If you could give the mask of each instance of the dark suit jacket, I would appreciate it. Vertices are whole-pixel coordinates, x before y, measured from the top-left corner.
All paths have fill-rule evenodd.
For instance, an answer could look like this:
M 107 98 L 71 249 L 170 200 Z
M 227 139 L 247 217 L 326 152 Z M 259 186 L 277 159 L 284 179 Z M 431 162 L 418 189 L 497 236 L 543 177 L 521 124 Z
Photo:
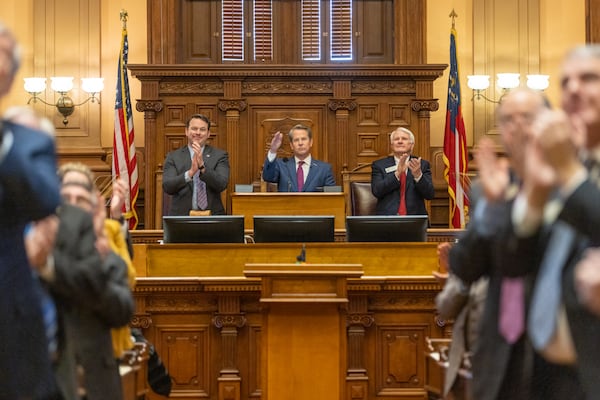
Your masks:
M 489 277 L 488 291 L 480 327 L 480 334 L 472 357 L 473 377 L 473 398 L 478 400 L 515 399 L 530 400 L 530 396 L 533 365 L 533 351 L 524 334 L 514 345 L 508 344 L 498 331 L 498 323 L 502 278 L 506 275 L 503 266 L 514 262 L 515 252 L 511 249 L 512 243 L 508 239 L 512 230 L 510 222 L 510 212 L 512 201 L 500 204 L 490 205 L 482 215 L 486 217 L 482 220 L 471 220 L 467 229 L 450 251 L 450 266 L 452 271 L 465 282 L 471 283 L 485 276 Z M 529 283 L 531 271 L 520 271 L 520 275 Z
M 600 190 L 594 182 L 588 180 L 578 187 L 566 201 L 559 218 L 568 223 L 578 231 L 581 236 L 587 238 L 589 242 L 579 241 L 578 247 L 563 271 L 563 278 L 562 295 L 574 345 L 577 353 L 577 369 L 588 400 L 596 398 L 600 392 L 600 346 L 598 345 L 600 336 L 600 317 L 588 311 L 586 307 L 582 306 L 578 299 L 574 284 L 574 271 L 576 265 L 586 246 L 600 246 L 600 212 L 598 206 L 600 199 Z
M 79 363 L 85 370 L 85 386 L 88 400 L 115 399 L 122 399 L 122 391 L 117 360 L 114 359 L 110 328 L 128 324 L 134 312 L 134 300 L 128 285 L 126 263 L 112 251 L 105 259 L 101 259 L 95 248 L 95 237 L 91 215 L 77 207 L 64 204 L 59 211 L 60 220 L 55 249 L 53 253 L 55 262 L 55 277 L 48 284 L 56 304 L 61 323 L 61 343 L 57 365 L 57 379 L 66 400 L 76 399 L 77 378 L 76 367 Z
M 395 177 L 394 171 L 386 172 L 386 169 L 395 165 L 395 161 L 393 156 L 387 157 L 373 162 L 372 169 L 371 186 L 373 195 L 378 199 L 376 210 L 377 215 L 397 215 L 400 201 L 400 181 Z M 421 159 L 422 178 L 416 182 L 409 168 L 407 174 L 407 185 L 405 196 L 407 211 L 408 215 L 427 215 L 424 199 L 433 199 L 434 195 L 434 189 L 429 161 Z M 416 158 L 414 155 L 410 158 Z
M 278 192 L 298 192 L 295 160 L 293 156 L 289 158 L 276 158 L 273 162 L 269 162 L 268 158 L 265 159 L 262 172 L 263 180 L 269 182 L 278 183 Z M 330 164 L 312 158 L 310 166 L 308 176 L 306 177 L 302 192 L 311 192 L 322 191 L 323 186 L 335 186 L 335 181 Z
M 442 291 L 436 297 L 436 308 L 443 319 L 454 319 L 452 334 L 452 341 L 448 356 L 448 365 L 445 376 L 444 385 L 444 397 L 449 394 L 458 376 L 459 370 L 462 366 L 465 353 L 472 352 L 479 336 L 479 322 L 482 317 L 485 300 L 487 293 L 487 279 L 481 279 L 476 281 L 468 288 L 468 292 L 463 292 L 460 281 L 457 277 L 451 274 L 448 279 Z
M 163 171 L 163 188 L 164 192 L 172 196 L 170 215 L 188 215 L 192 207 L 193 181 L 185 182 L 185 172 L 191 168 L 191 159 L 188 146 L 187 145 L 169 153 L 166 158 Z M 229 181 L 230 168 L 227 152 L 209 145 L 205 145 L 203 152 L 203 157 L 206 170 L 200 177 L 206 184 L 208 204 L 208 208 L 214 215 L 225 214 L 225 209 L 221 200 L 221 192 L 226 189 Z
M 0 161 L 0 246 L 0 314 L 2 318 L 0 325 L 0 398 L 5 399 L 30 398 L 46 398 L 56 390 L 48 355 L 48 346 L 42 317 L 39 281 L 33 277 L 26 255 L 23 238 L 25 225 L 30 221 L 39 219 L 53 213 L 59 203 L 59 185 L 56 173 L 54 144 L 49 135 L 5 122 L 3 141 L 5 145 L 13 142 L 9 150 Z

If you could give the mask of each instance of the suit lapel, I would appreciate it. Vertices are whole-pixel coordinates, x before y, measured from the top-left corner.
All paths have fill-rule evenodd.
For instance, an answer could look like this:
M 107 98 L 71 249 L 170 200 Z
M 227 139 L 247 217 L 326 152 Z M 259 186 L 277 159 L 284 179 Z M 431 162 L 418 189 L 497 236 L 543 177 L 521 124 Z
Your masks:
M 313 159 L 309 167 L 309 170 L 308 175 L 305 180 L 305 185 L 304 183 L 303 191 L 306 191 L 307 188 L 312 188 L 311 183 L 316 179 L 315 177 L 318 173 L 318 163 Z

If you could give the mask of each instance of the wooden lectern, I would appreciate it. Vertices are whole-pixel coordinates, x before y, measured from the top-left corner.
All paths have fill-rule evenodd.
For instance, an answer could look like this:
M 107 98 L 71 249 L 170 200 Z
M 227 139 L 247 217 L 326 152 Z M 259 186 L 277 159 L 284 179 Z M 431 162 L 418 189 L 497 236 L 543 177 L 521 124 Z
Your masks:
M 335 230 L 345 230 L 345 202 L 344 193 L 328 192 L 308 192 L 304 193 L 268 192 L 242 193 L 237 192 L 232 194 L 231 198 L 233 215 L 245 215 L 244 222 L 246 230 L 253 230 L 253 217 L 256 215 L 335 215 Z
M 244 274 L 248 277 L 261 278 L 261 303 L 263 307 L 263 340 L 261 345 L 262 385 L 266 392 L 262 400 L 295 400 L 302 399 L 325 400 L 341 400 L 345 398 L 345 377 L 347 353 L 346 330 L 347 278 L 360 278 L 364 274 L 360 264 L 246 264 Z

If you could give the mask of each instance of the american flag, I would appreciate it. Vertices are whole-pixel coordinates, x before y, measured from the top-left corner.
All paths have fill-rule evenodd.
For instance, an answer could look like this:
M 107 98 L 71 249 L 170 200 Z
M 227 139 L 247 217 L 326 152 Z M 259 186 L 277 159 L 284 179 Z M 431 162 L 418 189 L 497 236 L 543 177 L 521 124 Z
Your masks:
M 115 124 L 113 146 L 113 161 L 112 170 L 113 180 L 118 178 L 123 177 L 129 188 L 129 198 L 125 198 L 125 203 L 123 207 L 123 215 L 129 222 L 129 229 L 136 229 L 138 222 L 138 217 L 135 208 L 139 190 L 138 175 L 134 137 L 134 132 L 132 112 L 129 89 L 127 69 L 128 49 L 127 29 L 124 27 L 122 31 L 122 39 L 119 60 L 116 90 L 115 115 Z
M 457 35 L 456 30 L 452 27 L 450 39 L 450 71 L 449 75 L 447 109 L 444 139 L 444 152 L 443 159 L 445 166 L 444 176 L 448 184 L 448 191 L 450 199 L 450 207 L 449 224 L 451 228 L 465 228 L 469 205 L 469 200 L 467 195 L 468 185 L 467 173 L 468 167 L 465 130 L 461 107 L 461 97 L 456 50 Z

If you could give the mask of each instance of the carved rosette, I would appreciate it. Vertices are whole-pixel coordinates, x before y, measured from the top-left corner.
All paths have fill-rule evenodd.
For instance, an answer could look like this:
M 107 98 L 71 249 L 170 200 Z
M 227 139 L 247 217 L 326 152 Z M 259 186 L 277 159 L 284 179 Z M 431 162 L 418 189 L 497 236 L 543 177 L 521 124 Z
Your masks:
M 229 327 L 241 328 L 241 327 L 245 326 L 246 322 L 246 317 L 242 314 L 218 314 L 213 317 L 212 321 L 214 326 L 218 328 Z
M 337 99 L 339 100 L 333 100 L 329 101 L 328 106 L 331 111 L 344 110 L 352 111 L 356 109 L 357 107 L 357 103 L 352 99 L 341 100 Z
M 356 313 L 354 314 L 348 314 L 346 322 L 347 322 L 347 326 L 362 326 L 366 328 L 371 326 L 374 322 L 374 318 L 372 313 Z
M 148 329 L 152 324 L 152 318 L 148 315 L 134 315 L 131 320 L 130 322 L 130 326 L 134 328 L 143 329 Z
M 439 104 L 437 99 L 429 99 L 425 100 L 423 99 L 419 99 L 421 100 L 416 100 L 412 102 L 411 106 L 412 110 L 416 112 L 425 111 L 437 111 L 439 108 Z
M 220 100 L 218 104 L 218 107 L 220 111 L 224 112 L 232 110 L 235 110 L 239 112 L 244 111 L 247 107 L 247 101 L 241 99 L 239 100 Z
M 140 112 L 152 112 L 157 113 L 163 110 L 163 104 L 161 100 L 137 100 L 136 106 L 136 110 Z

